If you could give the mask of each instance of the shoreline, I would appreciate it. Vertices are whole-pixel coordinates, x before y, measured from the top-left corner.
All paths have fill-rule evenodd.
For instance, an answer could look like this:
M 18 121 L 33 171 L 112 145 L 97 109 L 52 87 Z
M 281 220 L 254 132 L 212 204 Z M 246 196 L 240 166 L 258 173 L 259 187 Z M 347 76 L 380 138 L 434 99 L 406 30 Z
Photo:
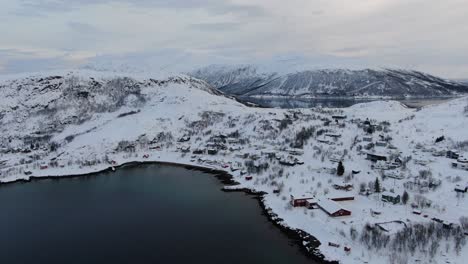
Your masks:
M 317 249 L 321 244 L 321 242 L 311 235 L 304 231 L 299 229 L 294 229 L 284 225 L 281 218 L 278 218 L 276 214 L 272 213 L 270 208 L 266 207 L 263 201 L 265 192 L 260 192 L 254 191 L 248 188 L 231 189 L 221 188 L 221 191 L 226 192 L 241 192 L 253 197 L 258 203 L 261 209 L 261 214 L 266 216 L 268 221 L 281 231 L 290 240 L 299 247 L 300 251 L 307 257 L 316 262 L 326 264 L 336 264 L 340 262 L 336 261 L 329 261 L 325 260 L 325 256 Z M 229 172 L 223 170 L 188 164 L 164 161 L 130 161 L 114 167 L 115 169 L 145 165 L 166 165 L 185 168 L 189 170 L 195 170 L 211 174 L 224 185 L 231 186 L 240 185 Z M 31 176 L 27 179 L 18 179 L 6 182 L 0 182 L 0 189 L 5 186 L 16 184 L 21 184 L 44 180 L 57 180 L 73 178 L 79 178 L 96 176 L 101 173 L 112 172 L 112 167 L 107 168 L 88 173 L 71 175 L 41 176 Z

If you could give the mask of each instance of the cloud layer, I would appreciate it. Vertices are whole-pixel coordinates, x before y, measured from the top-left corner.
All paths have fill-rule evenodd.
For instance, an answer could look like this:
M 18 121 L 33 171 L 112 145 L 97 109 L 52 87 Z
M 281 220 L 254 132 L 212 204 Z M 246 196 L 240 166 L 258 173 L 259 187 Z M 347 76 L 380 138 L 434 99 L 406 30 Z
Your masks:
M 247 63 L 267 61 L 295 60 L 312 68 L 331 67 L 363 68 L 372 67 L 388 67 L 411 68 L 453 78 L 468 78 L 468 1 L 461 0 L 292 0 L 173 0 L 0 0 L 0 16 L 5 23 L 0 24 L 2 39 L 0 43 L 0 73 L 78 66 L 104 60 L 117 60 L 124 63 L 126 58 L 134 64 L 136 57 L 144 58 L 156 67 L 178 71 L 214 63 Z

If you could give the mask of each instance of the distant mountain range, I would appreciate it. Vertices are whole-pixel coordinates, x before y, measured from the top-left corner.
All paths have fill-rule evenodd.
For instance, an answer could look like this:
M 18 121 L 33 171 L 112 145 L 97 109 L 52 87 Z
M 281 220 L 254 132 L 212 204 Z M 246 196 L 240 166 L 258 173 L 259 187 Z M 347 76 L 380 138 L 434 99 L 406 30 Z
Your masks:
M 226 94 L 238 96 L 265 96 L 305 98 L 311 97 L 427 97 L 455 96 L 468 93 L 468 84 L 444 79 L 416 71 L 391 69 L 377 70 L 368 69 L 362 70 L 347 70 L 343 69 L 302 71 L 284 74 L 273 72 L 260 72 L 256 66 L 247 65 L 238 67 L 224 66 L 212 66 L 193 71 L 190 75 L 205 81 Z

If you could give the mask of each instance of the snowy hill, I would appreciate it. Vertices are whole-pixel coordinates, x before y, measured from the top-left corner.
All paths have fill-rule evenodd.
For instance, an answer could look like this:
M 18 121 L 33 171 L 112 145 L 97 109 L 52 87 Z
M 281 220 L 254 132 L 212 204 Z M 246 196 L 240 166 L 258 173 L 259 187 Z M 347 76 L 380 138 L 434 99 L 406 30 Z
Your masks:
M 3 96 L 0 100 L 0 183 L 38 177 L 55 177 L 84 174 L 117 168 L 125 163 L 150 161 L 179 163 L 226 171 L 238 185 L 226 186 L 226 190 L 249 190 L 262 193 L 262 203 L 272 221 L 294 231 L 302 230 L 306 235 L 301 236 L 305 250 L 324 260 L 337 260 L 341 263 L 462 263 L 468 256 L 468 249 L 464 232 L 468 232 L 468 202 L 466 195 L 468 184 L 468 170 L 462 168 L 466 159 L 461 155 L 468 150 L 468 97 L 418 109 L 410 109 L 395 101 L 375 101 L 341 109 L 276 109 L 248 107 L 220 94 L 204 81 L 185 76 L 150 78 L 146 76 L 106 74 L 99 72 L 76 71 L 63 73 L 3 77 L 0 86 Z M 390 202 L 384 200 L 382 191 L 391 196 L 408 194 L 408 202 Z M 309 197 L 310 207 L 292 206 L 292 198 Z M 337 164 L 341 160 L 346 170 L 342 176 L 337 175 Z M 448 150 L 460 153 L 459 159 L 445 157 Z M 257 76 L 256 71 L 246 70 L 241 73 L 246 76 Z M 371 160 L 375 155 L 380 161 Z
M 220 93 L 205 82 L 186 76 L 177 76 L 160 79 L 144 78 L 140 76 L 128 77 L 112 74 L 107 74 L 100 72 L 78 71 L 64 73 L 60 72 L 54 75 L 46 74 L 36 74 L 28 77 L 8 76 L 3 76 L 4 81 L 0 82 L 0 89 L 3 96 L 0 102 L 0 117 L 2 137 L 0 142 L 4 145 L 8 141 L 11 147 L 17 142 L 17 147 L 26 142 L 35 142 L 48 141 L 53 134 L 59 133 L 69 126 L 82 124 L 93 119 L 98 115 L 103 114 L 129 112 L 142 108 L 153 100 L 164 89 L 178 90 L 182 88 L 195 89 L 216 95 Z
M 241 96 L 274 96 L 297 97 L 343 96 L 364 97 L 405 97 L 409 96 L 418 97 L 427 97 L 450 96 L 468 93 L 468 85 L 446 80 L 416 71 L 396 70 L 389 69 L 385 70 L 343 70 L 339 69 L 330 70 L 301 71 L 293 73 L 283 74 L 261 71 L 255 66 L 248 65 L 239 67 L 227 66 L 211 66 L 195 71 L 191 75 L 206 81 L 225 93 Z

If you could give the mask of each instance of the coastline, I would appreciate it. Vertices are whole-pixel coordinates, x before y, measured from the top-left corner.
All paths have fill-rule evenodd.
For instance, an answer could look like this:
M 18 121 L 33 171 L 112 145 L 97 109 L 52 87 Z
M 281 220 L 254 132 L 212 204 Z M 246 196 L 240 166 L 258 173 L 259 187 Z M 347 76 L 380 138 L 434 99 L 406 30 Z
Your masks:
M 302 254 L 314 261 L 326 264 L 336 264 L 340 262 L 336 261 L 329 261 L 325 260 L 325 256 L 317 249 L 321 244 L 321 242 L 311 235 L 304 231 L 299 229 L 293 229 L 283 224 L 283 220 L 277 217 L 277 215 L 271 212 L 271 208 L 265 207 L 264 198 L 265 192 L 259 192 L 246 188 L 231 189 L 225 188 L 221 188 L 221 191 L 226 192 L 241 192 L 253 197 L 258 203 L 261 209 L 261 214 L 265 216 L 269 221 L 299 247 Z M 212 168 L 189 164 L 165 161 L 130 161 L 113 167 L 116 169 L 145 165 L 165 165 L 185 168 L 189 170 L 195 170 L 211 174 L 223 184 L 227 186 L 235 186 L 239 184 L 229 172 L 219 169 Z M 44 180 L 58 180 L 72 178 L 92 177 L 107 172 L 113 172 L 111 167 L 106 168 L 87 173 L 68 175 L 30 176 L 28 179 L 21 178 L 6 182 L 0 182 L 0 189 L 5 186 L 21 183 L 26 183 Z

